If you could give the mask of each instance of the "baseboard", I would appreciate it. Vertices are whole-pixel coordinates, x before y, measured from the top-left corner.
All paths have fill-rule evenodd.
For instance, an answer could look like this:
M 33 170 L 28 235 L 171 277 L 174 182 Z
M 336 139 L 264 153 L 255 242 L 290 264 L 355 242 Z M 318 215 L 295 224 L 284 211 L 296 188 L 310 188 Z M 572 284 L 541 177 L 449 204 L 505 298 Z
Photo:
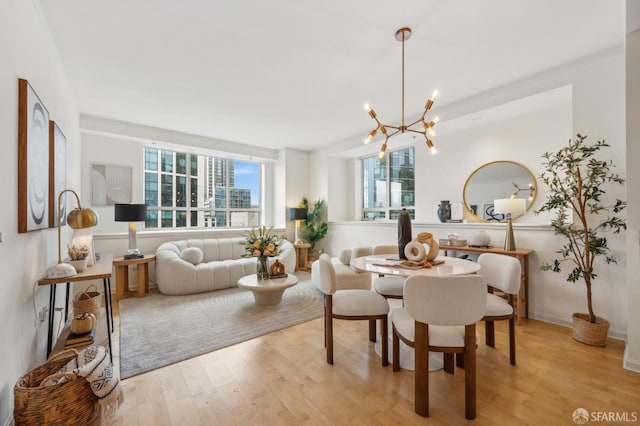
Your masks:
M 547 316 L 540 316 L 530 312 L 529 318 L 549 323 L 566 327 L 571 328 L 572 326 L 572 321 L 564 318 L 560 318 Z M 626 332 L 609 329 L 608 336 L 609 337 L 617 340 L 621 340 L 626 342 L 627 338 Z
M 629 357 L 628 350 L 628 346 L 624 350 L 623 367 L 625 369 L 639 373 L 640 373 L 640 360 L 631 360 Z

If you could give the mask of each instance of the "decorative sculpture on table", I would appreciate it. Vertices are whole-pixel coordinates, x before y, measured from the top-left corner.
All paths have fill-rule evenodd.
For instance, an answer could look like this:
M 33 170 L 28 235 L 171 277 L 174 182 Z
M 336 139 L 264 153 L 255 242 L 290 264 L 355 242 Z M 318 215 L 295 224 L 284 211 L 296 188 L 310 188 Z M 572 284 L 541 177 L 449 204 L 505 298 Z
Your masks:
M 405 252 L 405 246 L 410 242 L 412 238 L 411 219 L 409 212 L 404 207 L 398 217 L 398 251 L 400 259 L 407 259 Z
M 274 263 L 269 267 L 269 277 L 272 278 L 280 278 L 288 276 L 285 272 L 285 265 L 281 263 L 277 258 Z
M 438 255 L 439 249 L 439 245 L 437 241 L 433 236 L 433 234 L 426 232 L 418 234 L 416 238 L 405 246 L 404 253 L 408 260 L 418 263 L 422 263 L 424 267 L 428 268 L 439 263 L 435 261 L 435 260 Z

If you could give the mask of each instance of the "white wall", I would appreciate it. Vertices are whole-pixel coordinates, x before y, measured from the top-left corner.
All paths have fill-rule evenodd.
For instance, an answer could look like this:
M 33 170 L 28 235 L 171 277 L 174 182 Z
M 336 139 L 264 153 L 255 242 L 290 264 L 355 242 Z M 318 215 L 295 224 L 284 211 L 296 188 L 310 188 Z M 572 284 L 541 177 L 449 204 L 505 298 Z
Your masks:
M 5 0 L 0 3 L 0 133 L 0 144 L 4 166 L 0 168 L 0 197 L 3 201 L 0 206 L 0 230 L 2 237 L 0 244 L 0 263 L 2 290 L 0 301 L 0 340 L 4 343 L 0 358 L 0 425 L 8 424 L 12 416 L 13 406 L 13 387 L 19 377 L 46 359 L 47 322 L 34 324 L 34 302 L 37 311 L 48 306 L 49 287 L 37 289 L 34 296 L 34 284 L 44 276 L 47 267 L 55 263 L 57 259 L 57 235 L 55 229 L 35 231 L 24 234 L 17 234 L 17 167 L 18 77 L 29 81 L 48 110 L 51 118 L 57 122 L 67 139 L 67 188 L 79 189 L 80 171 L 79 167 L 80 157 L 78 114 L 70 92 L 64 80 L 46 28 L 40 18 L 37 2 L 18 0 Z M 58 286 L 57 306 L 64 306 L 64 286 Z M 62 238 L 69 237 L 66 230 Z M 56 314 L 57 322 L 61 314 Z
M 618 171 L 624 176 L 626 168 L 624 50 L 616 48 L 582 61 L 497 89 L 478 98 L 460 103 L 465 105 L 444 106 L 443 111 L 450 112 L 465 109 L 465 114 L 453 118 L 482 116 L 486 108 L 500 106 L 483 103 L 486 99 L 507 102 L 566 87 L 570 88 L 567 100 L 528 114 L 465 129 L 444 132 L 434 139 L 440 151 L 436 158 L 428 154 L 422 143 L 416 144 L 416 216 L 414 232 L 430 231 L 440 238 L 453 231 L 467 237 L 488 226 L 494 246 L 503 244 L 502 229 L 491 228 L 498 225 L 458 224 L 440 224 L 437 218 L 437 206 L 442 199 L 459 201 L 466 177 L 479 165 L 496 160 L 514 160 L 530 168 L 536 177 L 542 172 L 542 154 L 546 151 L 555 151 L 566 144 L 569 138 L 577 132 L 588 135 L 590 141 L 605 139 L 611 146 L 604 154 L 618 165 Z M 568 325 L 573 312 L 586 310 L 586 294 L 583 285 L 566 284 L 566 275 L 539 271 L 540 263 L 555 259 L 555 252 L 562 243 L 545 224 L 549 219 L 528 213 L 515 223 L 517 246 L 535 249 L 531 262 L 530 305 L 529 310 L 531 317 Z M 608 239 L 613 254 L 621 259 L 620 267 L 610 267 L 600 261 L 596 266 L 598 273 L 593 292 L 596 313 L 611 321 L 611 336 L 626 337 L 628 324 L 626 259 L 627 235 L 610 235 Z M 331 222 L 328 236 L 321 245 L 335 255 L 340 249 L 358 244 L 393 244 L 397 239 L 395 223 L 349 222 Z M 346 196 L 348 191 L 314 181 L 316 191 L 337 202 L 336 190 L 341 194 L 343 203 L 356 207 L 358 202 Z M 322 165 L 331 163 L 330 156 L 341 154 L 333 147 L 311 153 L 317 176 L 326 176 Z M 545 191 L 542 182 L 537 181 L 541 188 L 533 208 L 542 204 Z M 625 189 L 609 190 L 611 196 L 625 197 Z M 484 105 L 476 112 L 468 110 L 468 105 Z M 350 220 L 349 214 L 341 218 L 332 217 L 333 221 Z M 353 187 L 353 182 L 346 182 L 344 188 Z M 443 112 L 443 125 L 447 115 Z M 351 147 L 348 141 L 342 145 Z M 360 179 L 356 171 L 353 176 Z
M 295 228 L 295 221 L 288 221 L 288 208 L 297 207 L 304 196 L 309 197 L 309 152 L 288 148 L 280 151 L 280 162 L 282 162 L 282 171 L 283 175 L 282 182 L 274 186 L 277 190 L 279 196 L 274 200 L 274 207 L 279 213 L 282 220 L 275 223 L 275 225 L 281 227 L 286 226 L 288 239 L 294 242 Z M 314 198 L 309 198 L 309 202 L 314 202 Z
M 640 1 L 627 1 L 626 72 L 626 104 L 627 110 L 626 115 L 627 185 L 628 219 L 627 242 L 626 246 L 627 256 L 627 298 L 633 308 L 628 310 L 628 338 L 625 353 L 625 367 L 640 372 L 640 311 L 637 307 L 637 303 L 640 299 L 640 248 L 640 193 L 637 188 L 640 187 L 640 171 L 638 167 L 640 163 L 640 113 L 640 50 Z

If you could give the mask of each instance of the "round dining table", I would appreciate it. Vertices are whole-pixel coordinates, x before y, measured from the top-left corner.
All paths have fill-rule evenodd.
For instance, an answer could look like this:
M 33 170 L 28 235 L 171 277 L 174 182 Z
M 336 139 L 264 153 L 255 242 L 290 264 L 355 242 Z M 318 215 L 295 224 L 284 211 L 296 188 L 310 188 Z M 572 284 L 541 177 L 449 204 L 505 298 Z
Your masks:
M 356 258 L 351 262 L 351 266 L 361 272 L 369 272 L 381 275 L 390 276 L 401 276 L 408 277 L 414 275 L 441 276 L 454 275 L 462 275 L 473 274 L 479 272 L 481 268 L 479 264 L 475 262 L 458 258 L 446 256 L 438 256 L 435 260 L 436 265 L 429 268 L 409 268 L 401 266 L 398 257 L 394 258 L 393 255 L 388 254 L 386 255 L 373 255 Z M 400 367 L 407 370 L 414 370 L 415 362 L 414 349 L 400 341 Z M 430 371 L 434 371 L 443 368 L 443 353 L 430 352 L 429 367 Z M 376 352 L 381 355 L 381 341 L 379 338 L 375 345 Z M 390 340 L 388 347 L 392 349 L 392 334 L 386 337 Z M 391 318 L 389 315 L 389 325 L 388 329 L 392 330 Z M 390 303 L 394 303 L 395 299 L 390 299 Z
M 434 260 L 438 264 L 429 268 L 420 268 L 416 269 L 399 266 L 400 260 L 388 254 L 386 255 L 373 255 L 356 258 L 351 263 L 352 267 L 362 272 L 370 272 L 378 274 L 387 275 L 403 276 L 407 277 L 415 274 L 432 276 L 463 275 L 477 273 L 480 269 L 480 265 L 471 261 L 454 257 L 444 256 L 439 256 Z

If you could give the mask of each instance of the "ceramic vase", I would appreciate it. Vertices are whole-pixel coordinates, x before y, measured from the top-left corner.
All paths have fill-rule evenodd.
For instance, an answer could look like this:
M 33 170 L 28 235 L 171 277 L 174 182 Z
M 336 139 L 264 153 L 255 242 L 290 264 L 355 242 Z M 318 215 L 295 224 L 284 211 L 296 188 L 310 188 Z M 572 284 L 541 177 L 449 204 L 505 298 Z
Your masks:
M 269 279 L 268 258 L 267 256 L 259 256 L 257 259 L 257 268 L 256 273 L 258 281 L 259 280 L 264 280 Z
M 483 230 L 480 230 L 478 233 L 471 237 L 470 241 L 470 245 L 476 247 L 486 247 L 490 246 L 491 239 L 489 235 Z
M 447 200 L 443 200 L 438 207 L 437 213 L 439 218 L 442 223 L 444 223 L 451 219 L 451 205 L 449 201 Z
M 398 252 L 400 259 L 405 259 L 406 261 L 406 256 L 404 252 L 406 246 L 412 239 L 411 218 L 409 213 L 404 207 L 398 217 Z

